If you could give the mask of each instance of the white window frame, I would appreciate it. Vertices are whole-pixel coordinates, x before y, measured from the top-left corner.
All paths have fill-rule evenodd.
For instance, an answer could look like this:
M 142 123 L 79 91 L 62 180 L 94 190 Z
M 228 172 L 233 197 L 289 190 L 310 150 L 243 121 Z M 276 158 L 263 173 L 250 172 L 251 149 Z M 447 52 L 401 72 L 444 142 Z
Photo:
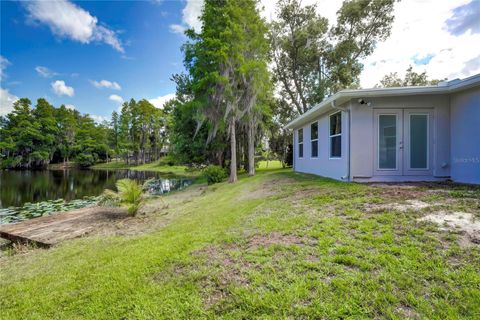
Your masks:
M 319 157 L 319 147 L 318 143 L 319 139 L 319 122 L 317 121 L 310 123 L 310 158 L 313 159 L 318 159 Z M 316 123 L 317 125 L 317 137 L 316 139 L 312 139 L 312 125 Z M 312 143 L 315 142 L 317 143 L 317 156 L 313 156 L 313 152 Z
M 329 126 L 328 132 L 329 136 L 329 159 L 334 160 L 338 159 L 342 159 L 343 154 L 342 149 L 343 143 L 342 138 L 343 130 L 343 126 L 342 111 L 338 111 L 333 113 L 329 114 L 328 120 Z M 337 134 L 331 135 L 331 117 L 335 115 L 340 113 L 340 122 L 341 130 L 339 134 Z M 340 136 L 340 152 L 341 156 L 340 157 L 336 157 L 332 156 L 332 138 Z
M 298 129 L 297 130 L 297 138 L 298 154 L 298 158 L 303 160 L 305 151 L 304 146 L 304 128 L 300 128 Z M 302 132 L 302 140 L 300 143 L 300 133 L 299 135 L 300 129 Z M 300 145 L 302 145 L 302 156 L 300 156 Z

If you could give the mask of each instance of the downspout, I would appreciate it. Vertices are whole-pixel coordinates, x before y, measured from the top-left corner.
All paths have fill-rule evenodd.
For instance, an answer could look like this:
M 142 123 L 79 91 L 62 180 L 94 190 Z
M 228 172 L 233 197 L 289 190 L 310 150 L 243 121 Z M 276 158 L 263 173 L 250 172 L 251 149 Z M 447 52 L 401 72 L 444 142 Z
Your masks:
M 331 103 L 332 108 L 343 112 L 347 112 L 348 114 L 348 150 L 347 167 L 347 171 L 346 175 L 341 177 L 342 180 L 347 181 L 351 181 L 350 173 L 351 159 L 351 112 L 350 108 L 346 109 L 341 108 L 337 106 L 335 101 L 334 99 Z

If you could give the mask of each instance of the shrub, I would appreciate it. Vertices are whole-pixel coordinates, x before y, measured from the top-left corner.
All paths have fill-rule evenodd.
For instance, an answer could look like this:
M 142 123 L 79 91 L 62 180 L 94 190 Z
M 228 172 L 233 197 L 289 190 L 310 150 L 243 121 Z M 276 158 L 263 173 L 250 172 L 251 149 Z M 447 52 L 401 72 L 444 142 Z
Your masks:
M 135 180 L 127 179 L 121 179 L 116 182 L 117 193 L 107 188 L 103 193 L 99 202 L 102 205 L 121 205 L 127 207 L 128 213 L 135 216 L 137 212 L 141 205 L 143 201 L 142 192 L 143 194 L 142 187 Z
M 95 164 L 95 160 L 92 154 L 89 154 L 81 153 L 76 157 L 76 161 L 80 167 L 87 167 L 91 166 Z
M 175 158 L 170 155 L 167 155 L 163 157 L 158 162 L 160 166 L 174 166 L 177 162 Z
M 217 183 L 224 181 L 227 177 L 227 173 L 225 169 L 219 166 L 217 166 L 211 165 L 204 169 L 203 175 L 207 180 L 208 185 L 214 184 Z

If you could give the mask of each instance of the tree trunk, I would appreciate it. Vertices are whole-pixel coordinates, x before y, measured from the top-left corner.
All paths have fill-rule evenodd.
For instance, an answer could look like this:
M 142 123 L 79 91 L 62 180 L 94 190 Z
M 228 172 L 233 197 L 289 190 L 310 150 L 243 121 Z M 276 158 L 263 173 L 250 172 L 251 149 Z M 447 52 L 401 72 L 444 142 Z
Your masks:
M 247 134 L 248 142 L 248 175 L 251 176 L 255 175 L 255 161 L 254 157 L 255 149 L 254 151 L 255 139 L 255 129 L 254 120 L 250 119 L 248 123 L 248 136 Z
M 237 168 L 236 147 L 236 141 L 235 124 L 235 120 L 231 120 L 230 127 L 230 136 L 231 154 L 230 171 L 230 175 L 229 182 L 234 184 L 237 180 Z

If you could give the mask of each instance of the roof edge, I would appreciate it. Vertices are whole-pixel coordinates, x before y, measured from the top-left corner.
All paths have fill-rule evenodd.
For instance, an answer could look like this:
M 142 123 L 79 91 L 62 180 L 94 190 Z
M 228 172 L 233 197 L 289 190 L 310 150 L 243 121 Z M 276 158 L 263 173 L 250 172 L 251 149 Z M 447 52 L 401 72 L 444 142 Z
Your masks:
M 461 80 L 456 79 L 436 86 L 419 86 L 399 87 L 383 88 L 351 89 L 342 90 L 329 97 L 325 100 L 313 107 L 305 113 L 290 121 L 284 128 L 287 129 L 292 129 L 308 121 L 312 117 L 319 115 L 329 108 L 330 105 L 340 99 L 345 100 L 362 97 L 376 97 L 399 96 L 403 96 L 417 94 L 448 94 L 480 85 L 480 74 L 477 74 Z M 331 109 L 335 109 L 332 105 Z

